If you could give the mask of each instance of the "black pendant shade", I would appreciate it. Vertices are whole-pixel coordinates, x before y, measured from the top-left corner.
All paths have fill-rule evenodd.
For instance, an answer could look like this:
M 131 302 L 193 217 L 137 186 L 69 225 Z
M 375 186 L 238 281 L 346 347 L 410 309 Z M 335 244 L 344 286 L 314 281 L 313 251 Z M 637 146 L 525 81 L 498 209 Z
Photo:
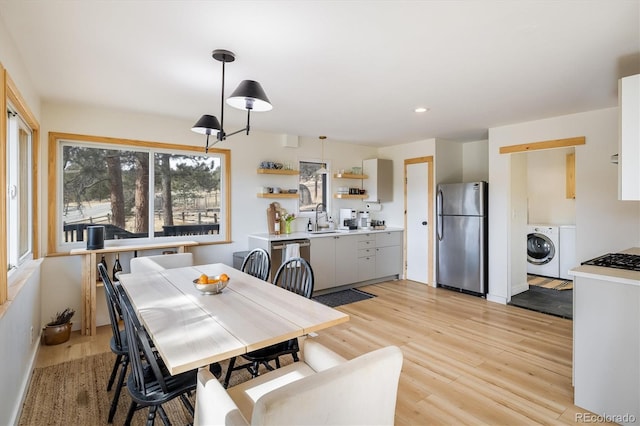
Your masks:
M 245 128 L 229 133 L 224 132 L 224 96 L 225 74 L 225 63 L 229 63 L 235 61 L 235 56 L 232 52 L 221 49 L 217 49 L 212 52 L 212 57 L 222 63 L 222 92 L 220 121 L 214 116 L 205 114 L 195 123 L 191 130 L 198 133 L 207 135 L 205 152 L 208 152 L 210 135 L 216 135 L 216 140 L 213 144 L 224 140 L 229 136 L 245 131 L 248 136 L 250 129 L 250 115 L 251 111 L 263 112 L 271 110 L 272 106 L 262 87 L 258 82 L 251 80 L 243 80 L 232 94 L 225 102 L 235 108 L 247 111 L 247 122 Z
M 268 111 L 273 108 L 260 83 L 252 80 L 245 80 L 240 83 L 236 89 L 226 101 L 228 105 L 238 109 L 248 110 L 250 109 L 259 112 Z
M 209 135 L 217 133 L 220 129 L 220 124 L 218 120 L 215 116 L 209 115 L 203 115 L 194 125 L 191 130 L 197 133 Z

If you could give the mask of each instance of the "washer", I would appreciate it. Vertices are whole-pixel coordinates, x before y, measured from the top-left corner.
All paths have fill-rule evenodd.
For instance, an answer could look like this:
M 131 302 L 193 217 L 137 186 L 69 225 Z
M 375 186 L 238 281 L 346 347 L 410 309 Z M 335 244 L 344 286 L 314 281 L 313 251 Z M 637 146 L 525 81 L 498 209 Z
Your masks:
M 558 226 L 542 225 L 528 225 L 527 238 L 527 273 L 555 278 L 559 278 L 559 260 L 560 256 L 559 237 L 559 230 Z

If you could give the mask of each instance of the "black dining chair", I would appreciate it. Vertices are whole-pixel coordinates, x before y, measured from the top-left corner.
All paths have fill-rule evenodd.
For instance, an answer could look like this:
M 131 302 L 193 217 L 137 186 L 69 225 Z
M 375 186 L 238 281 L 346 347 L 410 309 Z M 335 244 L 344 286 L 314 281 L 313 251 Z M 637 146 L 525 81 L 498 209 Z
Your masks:
M 120 372 L 112 400 L 108 417 L 108 423 L 112 423 L 117 407 L 119 398 L 124 382 L 129 363 L 129 357 L 128 348 L 125 330 L 120 330 L 119 322 L 122 317 L 119 300 L 114 286 L 110 279 L 107 271 L 102 263 L 98 263 L 98 268 L 99 274 L 105 287 L 105 298 L 109 315 L 112 332 L 112 337 L 110 340 L 110 348 L 116 357 L 108 383 L 107 387 L 107 391 L 111 390 L 119 370 Z
M 132 306 L 124 290 L 119 286 L 119 295 L 128 343 L 131 372 L 127 380 L 127 388 L 132 400 L 124 425 L 130 425 L 135 411 L 149 406 L 149 412 L 147 418 L 147 425 L 152 426 L 158 413 L 166 426 L 171 424 L 163 408 L 162 404 L 179 397 L 190 415 L 194 416 L 194 408 L 188 398 L 189 394 L 197 388 L 197 369 L 174 375 L 170 374 L 151 346 L 149 335 L 138 319 Z
M 268 281 L 271 267 L 271 260 L 267 251 L 261 248 L 257 248 L 250 251 L 245 257 L 242 263 L 240 270 L 248 274 L 256 277 L 265 281 Z
M 298 354 L 299 350 L 298 338 L 294 338 L 284 342 L 279 343 L 241 355 L 248 362 L 236 366 L 235 364 L 237 357 L 231 358 L 229 364 L 224 381 L 223 386 L 227 388 L 233 371 L 247 369 L 253 378 L 259 376 L 259 368 L 261 364 L 269 370 L 275 370 L 269 362 L 274 361 L 277 368 L 280 368 L 280 357 L 286 355 L 291 355 L 295 363 L 299 360 Z M 278 286 L 307 298 L 311 298 L 313 292 L 314 282 L 314 278 L 313 271 L 309 263 L 303 258 L 295 257 L 287 260 L 277 270 L 273 283 Z

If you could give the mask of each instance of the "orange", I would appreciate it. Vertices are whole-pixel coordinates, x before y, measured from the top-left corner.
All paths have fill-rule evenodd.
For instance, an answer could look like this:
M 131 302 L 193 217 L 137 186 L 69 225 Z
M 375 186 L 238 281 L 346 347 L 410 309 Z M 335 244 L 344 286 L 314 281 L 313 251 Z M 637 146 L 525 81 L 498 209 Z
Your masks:
M 219 282 L 219 279 L 212 278 L 208 278 L 208 279 L 207 283 L 210 284 L 214 284 Z
M 225 282 L 229 280 L 229 278 L 227 274 L 224 273 L 220 275 L 219 278 L 221 281 Z
M 198 279 L 198 283 L 201 284 L 206 284 L 208 281 L 208 276 L 206 274 L 202 274 Z

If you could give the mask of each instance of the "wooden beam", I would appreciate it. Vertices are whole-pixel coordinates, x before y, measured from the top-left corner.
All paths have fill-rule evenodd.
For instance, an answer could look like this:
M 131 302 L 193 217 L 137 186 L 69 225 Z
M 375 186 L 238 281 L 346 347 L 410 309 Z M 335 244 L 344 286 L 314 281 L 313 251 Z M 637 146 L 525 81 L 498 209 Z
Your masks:
M 586 144 L 586 138 L 583 136 L 570 138 L 542 141 L 523 144 L 506 146 L 500 147 L 499 152 L 501 154 L 508 154 L 526 152 L 547 149 L 568 147 Z

